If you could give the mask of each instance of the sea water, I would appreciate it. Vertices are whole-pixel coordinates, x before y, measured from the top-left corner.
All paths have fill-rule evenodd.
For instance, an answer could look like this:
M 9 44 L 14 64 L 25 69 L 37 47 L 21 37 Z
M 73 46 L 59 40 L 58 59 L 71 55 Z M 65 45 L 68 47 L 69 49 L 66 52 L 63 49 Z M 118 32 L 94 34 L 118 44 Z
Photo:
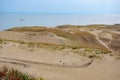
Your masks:
M 14 27 L 29 26 L 43 26 L 54 27 L 60 25 L 64 25 L 68 24 L 73 25 L 81 25 L 96 24 L 113 24 L 120 23 L 120 14 L 47 14 L 31 13 L 0 13 L 0 30 L 3 30 Z

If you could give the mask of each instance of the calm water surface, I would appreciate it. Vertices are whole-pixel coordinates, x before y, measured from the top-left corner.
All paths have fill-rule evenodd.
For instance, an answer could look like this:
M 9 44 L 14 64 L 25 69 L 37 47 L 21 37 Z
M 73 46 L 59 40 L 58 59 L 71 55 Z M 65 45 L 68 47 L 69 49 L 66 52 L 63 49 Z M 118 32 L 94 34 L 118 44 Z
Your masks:
M 95 24 L 109 24 L 120 23 L 120 14 L 112 14 L 106 15 L 108 14 L 104 15 L 89 15 L 73 14 L 25 14 L 21 13 L 23 14 L 17 13 L 0 13 L 0 30 L 8 29 L 9 28 L 13 27 L 28 26 L 44 26 L 53 27 L 59 25 L 69 24 L 74 25 L 80 25 Z

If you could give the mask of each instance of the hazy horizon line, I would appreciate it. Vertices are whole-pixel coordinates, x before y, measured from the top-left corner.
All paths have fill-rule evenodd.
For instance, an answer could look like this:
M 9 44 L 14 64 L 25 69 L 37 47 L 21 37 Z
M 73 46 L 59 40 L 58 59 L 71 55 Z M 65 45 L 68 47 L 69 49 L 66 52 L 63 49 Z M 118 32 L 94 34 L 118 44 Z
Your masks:
M 85 13 L 73 12 L 74 13 L 70 12 L 12 12 L 0 11 L 0 14 L 5 14 L 3 13 L 8 14 L 74 14 L 78 15 L 76 14 L 83 15 L 120 15 L 120 13 L 96 13 L 98 12 L 94 13 Z

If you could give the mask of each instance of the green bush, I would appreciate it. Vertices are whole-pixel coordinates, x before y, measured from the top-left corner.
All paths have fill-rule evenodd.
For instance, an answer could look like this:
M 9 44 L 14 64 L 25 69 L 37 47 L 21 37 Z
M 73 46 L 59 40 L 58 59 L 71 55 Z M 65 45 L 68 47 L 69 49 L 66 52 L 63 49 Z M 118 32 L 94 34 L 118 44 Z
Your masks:
M 30 75 L 26 74 L 28 73 L 23 73 L 19 71 L 12 68 L 13 69 L 8 69 L 8 68 L 4 66 L 4 68 L 3 66 L 0 70 L 0 80 L 35 80 L 40 79 L 38 80 L 43 80 L 43 78 L 35 78 Z

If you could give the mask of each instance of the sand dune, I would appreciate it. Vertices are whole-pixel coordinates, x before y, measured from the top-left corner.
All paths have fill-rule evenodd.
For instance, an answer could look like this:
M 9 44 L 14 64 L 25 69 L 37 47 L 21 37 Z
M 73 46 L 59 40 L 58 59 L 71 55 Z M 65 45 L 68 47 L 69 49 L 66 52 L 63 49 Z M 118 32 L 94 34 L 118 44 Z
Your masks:
M 0 31 L 0 66 L 4 66 L 3 65 L 17 69 L 23 72 L 26 72 L 36 77 L 42 77 L 46 80 L 120 80 L 120 48 L 119 44 L 120 42 L 119 29 L 115 27 L 115 30 L 112 26 L 112 29 L 106 25 L 90 25 L 85 27 L 81 26 L 63 25 L 65 26 L 60 26 L 53 28 L 46 28 L 32 27 L 16 28 L 10 29 L 6 31 Z

